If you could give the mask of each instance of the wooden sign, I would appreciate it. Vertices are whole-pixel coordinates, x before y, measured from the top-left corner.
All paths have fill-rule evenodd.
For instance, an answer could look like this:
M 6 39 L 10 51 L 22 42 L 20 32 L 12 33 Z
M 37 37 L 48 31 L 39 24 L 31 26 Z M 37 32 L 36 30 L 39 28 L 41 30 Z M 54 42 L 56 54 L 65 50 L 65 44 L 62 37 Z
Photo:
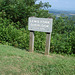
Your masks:
M 52 25 L 53 19 L 51 18 L 39 18 L 33 17 L 29 17 L 28 26 L 29 24 L 28 29 L 31 31 L 35 31 L 48 32 L 52 32 Z
M 46 40 L 45 54 L 45 55 L 49 55 L 50 45 L 50 41 L 51 37 L 52 27 L 53 19 L 51 18 L 39 18 L 33 17 L 29 17 L 28 22 L 28 30 L 30 30 L 30 40 L 29 47 L 29 51 L 32 52 L 34 51 L 34 31 L 46 32 L 47 33 Z

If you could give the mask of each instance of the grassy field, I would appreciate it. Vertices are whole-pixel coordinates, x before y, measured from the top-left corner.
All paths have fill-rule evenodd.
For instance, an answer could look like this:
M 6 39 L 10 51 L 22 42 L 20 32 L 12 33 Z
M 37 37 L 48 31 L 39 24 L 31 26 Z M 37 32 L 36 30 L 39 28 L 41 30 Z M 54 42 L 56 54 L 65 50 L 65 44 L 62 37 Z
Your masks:
M 24 50 L 23 50 L 9 46 L 4 45 L 0 45 L 0 75 L 75 75 L 75 58 L 74 56 L 70 56 L 66 55 L 64 56 L 57 54 L 51 54 L 48 56 L 46 56 L 42 54 L 34 52 L 35 53 L 30 53 Z

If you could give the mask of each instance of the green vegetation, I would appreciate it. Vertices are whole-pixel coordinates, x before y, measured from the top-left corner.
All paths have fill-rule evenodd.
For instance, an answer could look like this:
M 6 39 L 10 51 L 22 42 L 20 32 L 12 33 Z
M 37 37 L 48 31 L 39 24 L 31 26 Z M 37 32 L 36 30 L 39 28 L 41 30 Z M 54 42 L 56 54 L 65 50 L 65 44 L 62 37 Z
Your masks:
M 63 17 L 61 14 L 61 17 L 57 18 L 51 14 L 50 14 L 48 10 L 41 9 L 43 8 L 47 8 L 52 6 L 47 2 L 48 3 L 44 3 L 40 2 L 39 4 L 35 4 L 35 2 L 38 0 L 0 0 L 0 75 L 74 75 L 75 73 L 75 57 L 70 55 L 69 54 L 75 54 L 75 17 Z M 30 17 L 32 16 L 45 18 L 49 18 L 52 17 L 54 22 L 53 23 L 53 32 L 52 32 L 50 52 L 51 54 L 48 56 L 43 55 L 37 52 L 41 52 L 43 53 L 45 48 L 46 34 L 47 33 L 39 32 L 35 32 L 35 40 L 34 45 L 35 43 L 35 49 L 34 47 L 35 52 L 33 53 L 31 53 L 27 52 L 29 48 L 29 38 L 28 21 L 28 17 Z M 63 55 L 65 56 L 58 54 L 52 54 L 53 52 L 56 53 L 60 53 L 67 54 L 69 55 Z M 18 48 L 13 48 L 16 47 Z M 13 46 L 15 47 L 12 47 Z
M 55 54 L 51 54 L 48 56 L 44 56 L 46 55 L 39 54 L 35 52 L 34 53 L 30 53 L 26 51 L 23 49 L 23 50 L 9 46 L 4 45 L 0 45 L 0 75 L 75 75 L 75 57 L 69 55 L 68 57 L 68 55 L 62 56 L 64 55 Z
M 53 24 L 53 30 L 51 40 L 51 47 L 50 52 L 62 53 L 71 54 L 75 54 L 75 17 L 62 17 L 62 16 L 58 18 L 57 18 L 51 14 L 50 14 L 48 10 L 41 9 L 43 8 L 47 8 L 52 6 L 48 4 L 50 3 L 44 3 L 40 2 L 39 4 L 35 4 L 36 0 L 29 0 L 31 1 L 27 0 L 1 0 L 0 3 L 0 43 L 6 45 L 14 46 L 19 48 L 28 50 L 29 48 L 29 38 L 28 23 L 28 17 L 34 16 L 37 17 L 49 18 L 52 17 L 54 21 Z M 39 32 L 35 32 L 35 51 L 41 51 L 43 52 L 45 48 L 46 34 L 46 33 Z

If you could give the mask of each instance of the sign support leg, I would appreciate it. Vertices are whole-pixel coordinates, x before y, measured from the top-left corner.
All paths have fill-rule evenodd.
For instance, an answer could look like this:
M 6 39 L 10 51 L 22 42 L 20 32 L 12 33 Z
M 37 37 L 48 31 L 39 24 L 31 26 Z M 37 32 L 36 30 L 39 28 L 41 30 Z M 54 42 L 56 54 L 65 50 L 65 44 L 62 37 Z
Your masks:
M 45 51 L 45 55 L 49 55 L 50 47 L 50 45 L 51 33 L 47 33 L 46 36 L 46 44 Z
M 33 52 L 34 50 L 34 31 L 30 31 L 30 37 L 29 48 L 29 52 Z

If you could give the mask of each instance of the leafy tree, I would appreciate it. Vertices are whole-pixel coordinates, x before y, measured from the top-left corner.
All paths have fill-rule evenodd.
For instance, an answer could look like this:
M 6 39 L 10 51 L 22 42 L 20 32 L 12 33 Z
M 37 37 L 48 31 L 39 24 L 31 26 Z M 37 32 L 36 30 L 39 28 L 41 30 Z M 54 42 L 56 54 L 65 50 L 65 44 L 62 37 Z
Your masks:
M 64 53 L 70 54 L 73 53 L 75 54 L 75 17 L 73 16 L 74 17 L 69 17 L 61 15 L 61 17 L 57 18 L 51 14 L 50 14 L 48 10 L 43 10 L 46 9 L 51 6 L 48 2 L 46 3 L 42 3 L 42 1 L 41 1 L 37 4 L 34 3 L 38 0 L 0 0 L 0 43 L 5 44 L 12 45 L 16 47 L 23 48 L 27 49 L 28 51 L 29 45 L 29 38 L 28 23 L 28 17 L 34 16 L 37 17 L 48 18 L 52 17 L 53 19 L 53 30 L 51 40 L 51 50 L 50 50 L 51 52 Z M 46 33 L 43 33 L 35 32 L 35 50 L 39 50 L 44 51 L 45 47 L 46 35 Z
M 11 19 L 11 21 L 12 21 L 16 23 L 19 21 L 22 24 L 19 26 L 21 28 L 21 27 L 25 27 L 28 24 L 28 17 L 30 17 L 30 16 L 35 16 L 38 17 L 39 16 L 39 17 L 45 17 L 46 15 L 45 16 L 43 14 L 45 14 L 48 13 L 48 15 L 50 17 L 50 14 L 48 13 L 48 11 L 44 10 L 43 9 L 40 9 L 41 7 L 47 7 L 47 8 L 50 7 L 49 3 L 42 3 L 41 1 L 39 4 L 35 4 L 35 3 L 37 0 L 2 0 L 2 2 L 1 2 L 0 11 L 5 11 L 6 12 L 6 18 Z M 42 13 L 41 15 L 40 13 Z M 39 14 L 40 14 L 40 15 Z

